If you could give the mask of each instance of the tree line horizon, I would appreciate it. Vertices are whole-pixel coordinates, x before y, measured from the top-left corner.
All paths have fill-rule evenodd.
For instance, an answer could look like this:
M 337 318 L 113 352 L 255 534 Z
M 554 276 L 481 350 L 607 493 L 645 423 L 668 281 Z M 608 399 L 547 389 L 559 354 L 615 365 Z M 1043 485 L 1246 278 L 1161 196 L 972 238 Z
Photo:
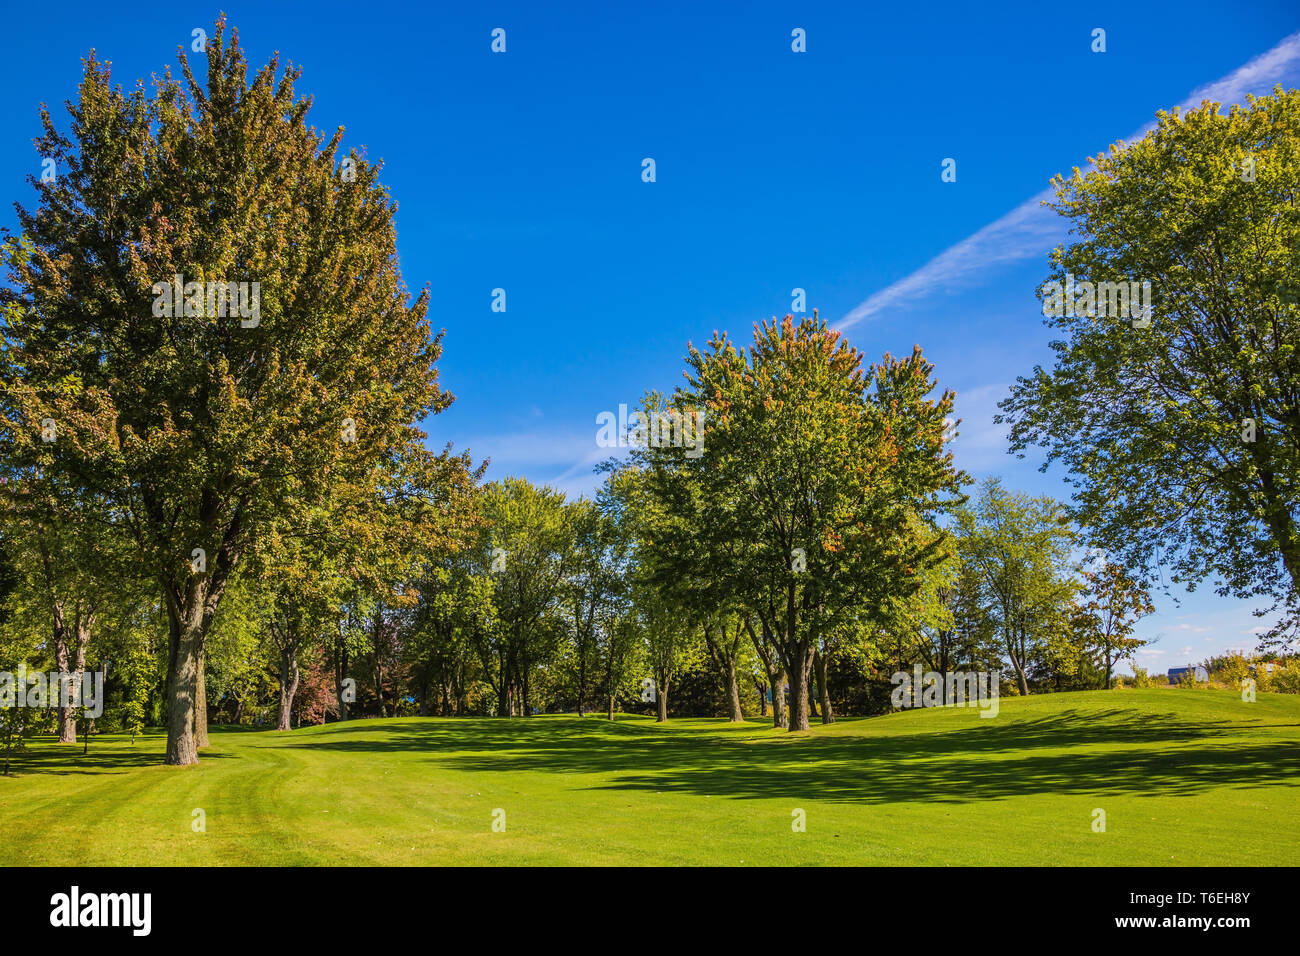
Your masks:
M 206 83 L 181 53 L 179 69 L 125 91 L 91 53 L 64 133 L 43 108 L 37 148 L 60 172 L 30 181 L 39 198 L 3 243 L 9 285 L 0 292 L 0 672 L 31 665 L 77 673 L 110 660 L 108 723 L 135 733 L 153 720 L 167 727 L 166 764 L 193 765 L 208 742 L 209 708 L 241 723 L 272 704 L 278 728 L 363 712 L 522 715 L 548 710 L 605 711 L 652 700 L 665 721 L 676 687 L 691 687 L 691 706 L 741 721 L 754 698 L 792 733 L 845 712 L 872 712 L 872 685 L 885 667 L 997 671 L 1015 694 L 1112 686 L 1115 667 L 1147 642 L 1134 629 L 1154 609 L 1151 590 L 1208 583 L 1221 594 L 1254 599 L 1269 626 L 1259 649 L 1285 660 L 1300 622 L 1300 370 L 1296 358 L 1300 91 L 1277 89 L 1223 115 L 1216 104 L 1159 114 L 1156 129 L 1053 181 L 1057 209 L 1078 238 L 1049 252 L 1052 276 L 1145 276 L 1159 294 L 1140 322 L 1071 309 L 1047 316 L 1055 364 L 1019 378 L 1000 407 L 1013 454 L 1040 448 L 1073 487 L 1070 502 L 1010 491 L 995 477 L 973 486 L 951 455 L 953 401 L 920 349 L 870 362 L 816 314 L 755 322 L 753 341 L 739 346 L 723 331 L 686 353 L 683 383 L 670 394 L 647 391 L 639 410 L 652 421 L 704 415 L 704 443 L 648 443 L 600 466 L 600 490 L 578 500 L 515 476 L 488 483 L 468 451 L 431 450 L 421 426 L 455 400 L 438 382 L 443 333 L 430 325 L 428 287 L 412 297 L 398 267 L 393 203 L 376 166 L 306 123 L 310 103 L 275 57 L 252 73 L 223 18 L 205 47 Z M 77 708 L 0 709 L 0 735 L 10 742 L 47 728 L 76 742 Z M 154 308 L 155 286 L 176 276 L 200 287 L 196 307 L 170 308 Z M 204 295 L 251 282 L 257 307 L 206 313 Z

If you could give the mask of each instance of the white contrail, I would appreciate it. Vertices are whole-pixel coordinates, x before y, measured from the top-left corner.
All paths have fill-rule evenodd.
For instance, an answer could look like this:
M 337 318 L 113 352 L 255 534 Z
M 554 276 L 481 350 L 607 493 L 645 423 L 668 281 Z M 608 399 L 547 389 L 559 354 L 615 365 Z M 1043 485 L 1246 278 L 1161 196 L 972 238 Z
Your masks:
M 866 299 L 841 319 L 835 327 L 841 331 L 902 301 L 909 301 L 942 290 L 955 290 L 966 276 L 1000 264 L 1044 255 L 1065 234 L 1065 224 L 1055 212 L 1041 204 L 1055 196 L 1048 188 L 934 258 L 919 269 Z M 1300 73 L 1300 32 L 1295 33 L 1223 78 L 1195 89 L 1179 106 L 1185 111 L 1207 99 L 1226 104 L 1244 103 L 1246 93 L 1263 94 Z M 1131 142 L 1142 138 L 1157 124 L 1152 120 L 1127 138 Z

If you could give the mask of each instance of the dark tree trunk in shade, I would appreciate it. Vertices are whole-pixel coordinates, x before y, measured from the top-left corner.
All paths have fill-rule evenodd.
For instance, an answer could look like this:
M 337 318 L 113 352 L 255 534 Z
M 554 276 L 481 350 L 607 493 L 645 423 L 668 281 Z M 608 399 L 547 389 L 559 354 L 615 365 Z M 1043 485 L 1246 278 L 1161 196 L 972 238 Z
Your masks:
M 613 669 L 613 652 L 611 648 L 610 654 L 606 661 L 605 672 L 605 686 L 607 693 L 607 699 L 608 703 L 607 716 L 611 722 L 614 718 L 615 693 Z
M 741 702 L 737 669 L 733 660 L 729 667 L 727 676 L 728 682 L 730 714 L 730 722 L 744 722 L 744 716 Z
M 384 696 L 383 681 L 382 654 L 381 650 L 383 622 L 381 613 L 375 612 L 372 622 L 372 640 L 374 656 L 373 666 L 376 694 L 380 717 L 385 718 L 389 716 Z
M 785 698 L 785 690 L 786 684 L 783 669 L 774 669 L 769 675 L 769 684 L 772 693 L 773 715 L 773 726 L 785 730 L 788 726 L 788 716 Z
M 338 708 L 338 720 L 343 721 L 348 720 L 348 702 L 345 697 L 346 693 L 345 685 L 348 654 L 346 646 L 342 644 L 337 652 L 335 665 L 336 693 Z
M 809 730 L 810 725 L 807 704 L 807 681 L 791 681 L 790 690 L 790 721 L 788 729 L 792 732 Z
M 497 717 L 503 717 L 512 716 L 509 689 L 511 677 L 509 671 L 508 660 L 504 649 L 498 649 L 498 665 L 499 683 L 497 687 L 498 696 Z
M 829 724 L 834 722 L 834 716 L 830 698 L 827 674 L 828 669 L 825 656 L 819 652 L 814 655 L 814 665 L 821 704 L 821 719 L 823 724 Z
M 800 649 L 800 655 L 790 662 L 793 666 L 789 668 L 790 688 L 790 709 L 788 729 L 792 732 L 810 729 L 808 702 L 808 687 L 812 661 L 812 649 Z
M 787 729 L 790 723 L 785 702 L 785 686 L 787 673 L 771 635 L 771 628 L 760 619 L 761 628 L 756 626 L 753 619 L 745 616 L 743 623 L 756 653 L 762 663 L 771 690 L 773 709 L 773 725 L 777 728 Z

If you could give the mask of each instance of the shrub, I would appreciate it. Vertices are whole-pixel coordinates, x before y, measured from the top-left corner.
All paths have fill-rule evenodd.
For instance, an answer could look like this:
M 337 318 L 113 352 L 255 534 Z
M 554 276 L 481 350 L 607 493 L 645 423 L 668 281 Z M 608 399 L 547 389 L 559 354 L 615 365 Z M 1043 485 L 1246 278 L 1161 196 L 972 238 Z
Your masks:
M 1300 661 L 1292 660 L 1287 667 L 1283 668 L 1279 666 L 1275 668 L 1272 683 L 1274 691 L 1282 693 L 1300 694 Z
M 1268 662 L 1260 661 L 1255 663 L 1253 670 L 1250 675 L 1255 679 L 1257 692 L 1272 692 L 1274 689 L 1274 675 L 1269 673 Z
M 1228 657 L 1216 658 L 1210 662 L 1209 673 L 1211 680 L 1222 683 L 1229 687 L 1240 688 L 1242 679 L 1250 676 L 1249 666 L 1245 659 L 1237 655 L 1233 655 Z

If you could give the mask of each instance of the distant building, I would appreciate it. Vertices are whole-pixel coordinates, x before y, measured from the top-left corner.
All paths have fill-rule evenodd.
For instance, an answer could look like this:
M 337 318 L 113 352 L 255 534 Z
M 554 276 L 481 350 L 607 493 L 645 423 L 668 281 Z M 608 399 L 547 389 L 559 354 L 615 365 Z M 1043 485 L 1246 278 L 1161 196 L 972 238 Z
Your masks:
M 1200 665 L 1190 666 L 1170 668 L 1168 671 L 1168 681 L 1171 685 L 1180 683 L 1183 679 L 1184 675 L 1194 671 L 1194 680 L 1199 683 L 1208 681 L 1208 671 L 1204 666 Z

